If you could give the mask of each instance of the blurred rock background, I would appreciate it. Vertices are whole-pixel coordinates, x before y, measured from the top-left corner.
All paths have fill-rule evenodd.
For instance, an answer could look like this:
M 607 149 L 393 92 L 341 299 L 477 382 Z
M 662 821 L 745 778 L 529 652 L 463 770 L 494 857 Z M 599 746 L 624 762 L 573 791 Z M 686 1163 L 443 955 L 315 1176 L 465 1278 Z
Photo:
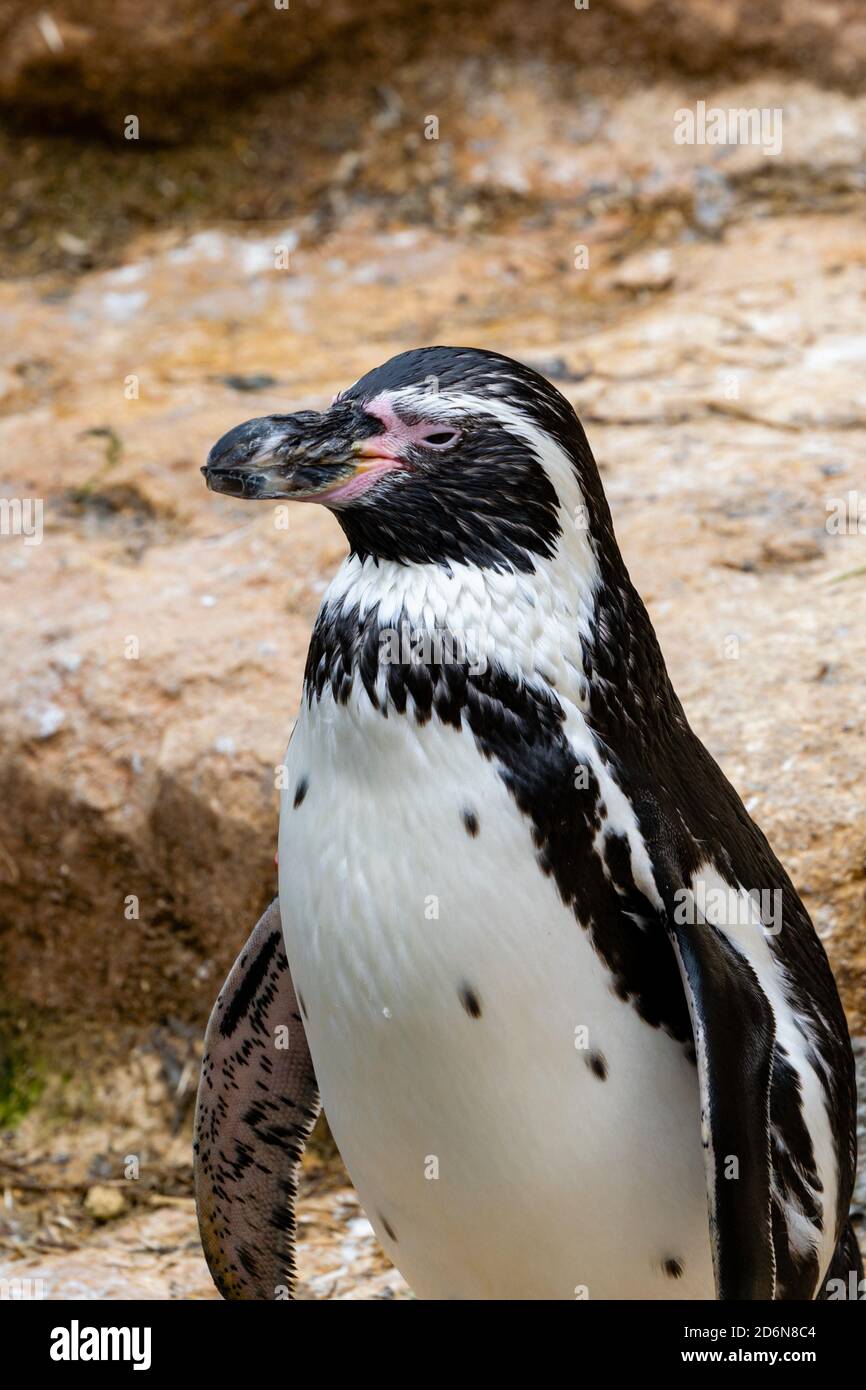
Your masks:
M 43 1278 L 49 1297 L 211 1297 L 198 1249 L 190 1194 L 189 1129 L 202 1027 L 225 972 L 274 887 L 275 775 L 294 717 L 310 624 L 344 541 L 327 513 L 301 508 L 281 532 L 272 512 L 206 493 L 198 470 L 210 444 L 232 423 L 274 410 L 316 405 L 396 350 L 433 341 L 493 347 L 537 364 L 575 404 L 597 453 L 627 564 L 648 604 L 688 715 L 789 867 L 830 953 L 855 1036 L 866 1035 L 866 847 L 863 688 L 866 669 L 866 329 L 865 16 L 857 0 L 617 0 L 410 4 L 405 0 L 292 0 L 285 10 L 259 0 L 4 1 L 0 19 L 0 497 L 43 500 L 43 541 L 0 535 L 3 663 L 0 689 L 0 1179 L 0 1277 Z M 405 1297 L 405 1287 L 380 1253 L 323 1133 L 306 1164 L 301 1293 L 309 1297 Z M 781 110 L 783 148 L 675 144 L 675 111 L 697 105 Z

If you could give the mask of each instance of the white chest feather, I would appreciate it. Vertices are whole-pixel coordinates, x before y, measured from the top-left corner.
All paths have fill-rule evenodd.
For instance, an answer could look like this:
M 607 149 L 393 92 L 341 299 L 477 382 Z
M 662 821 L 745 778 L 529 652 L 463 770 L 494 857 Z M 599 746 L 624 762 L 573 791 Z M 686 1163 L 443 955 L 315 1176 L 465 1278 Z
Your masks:
M 385 1247 L 419 1296 L 436 1298 L 713 1297 L 696 1075 L 679 1046 L 613 995 L 609 974 L 554 885 L 536 865 L 529 825 L 468 731 L 377 712 L 357 689 L 343 707 L 329 696 L 301 714 L 289 749 L 280 841 L 280 896 L 290 965 L 306 1011 L 305 1024 L 328 1118 L 361 1199 Z M 296 786 L 307 788 L 296 808 Z

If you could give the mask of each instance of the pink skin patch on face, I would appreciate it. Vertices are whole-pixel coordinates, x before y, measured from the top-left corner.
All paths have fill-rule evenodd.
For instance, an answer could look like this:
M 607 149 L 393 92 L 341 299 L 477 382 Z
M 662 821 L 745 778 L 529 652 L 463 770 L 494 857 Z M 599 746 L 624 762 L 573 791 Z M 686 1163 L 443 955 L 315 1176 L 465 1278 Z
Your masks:
M 361 450 L 362 455 L 372 455 L 397 459 L 403 458 L 411 445 L 423 443 L 429 434 L 437 430 L 446 431 L 448 427 L 426 419 L 409 426 L 396 414 L 388 394 L 384 393 L 363 405 L 365 412 L 379 419 L 383 424 L 384 432 L 365 442 Z
M 405 456 L 412 445 L 422 443 L 431 432 L 448 428 L 433 421 L 422 421 L 409 425 L 398 416 L 386 392 L 364 404 L 365 411 L 382 422 L 383 432 L 363 442 L 358 450 L 358 470 L 351 478 L 307 499 L 328 505 L 356 500 L 387 473 L 409 469 Z

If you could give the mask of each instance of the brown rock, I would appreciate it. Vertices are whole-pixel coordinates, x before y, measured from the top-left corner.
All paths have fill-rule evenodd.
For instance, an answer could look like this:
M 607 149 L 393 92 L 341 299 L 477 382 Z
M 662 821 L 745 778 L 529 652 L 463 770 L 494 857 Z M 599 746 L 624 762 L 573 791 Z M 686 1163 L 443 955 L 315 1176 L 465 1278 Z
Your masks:
M 95 1221 L 103 1223 L 117 1219 L 127 1211 L 127 1202 L 124 1194 L 119 1188 L 103 1185 L 95 1185 L 88 1190 L 84 1202 L 85 1210 Z
M 157 0 L 144 10 L 131 0 L 53 0 L 50 10 L 36 10 L 25 0 L 11 0 L 5 7 L 0 36 L 0 100 L 41 119 L 68 121 L 70 117 L 99 120 L 108 133 L 122 139 L 125 116 L 138 114 L 143 140 L 172 136 L 206 110 L 217 96 L 263 82 L 282 82 L 355 18 L 355 6 L 348 0 L 319 5 L 308 0 L 291 0 L 290 7 L 219 0 L 204 7 L 195 0 Z M 374 0 L 374 11 L 380 19 L 395 7 L 387 0 Z
M 138 116 L 142 141 L 169 139 L 190 133 L 228 98 L 240 98 L 291 82 L 313 58 L 325 62 L 341 49 L 361 62 L 368 78 L 372 54 L 383 58 L 376 80 L 386 81 L 396 55 L 407 49 L 416 54 L 428 42 L 438 57 L 445 43 L 456 58 L 487 47 L 490 17 L 466 0 L 446 0 L 413 23 L 398 0 L 293 0 L 284 7 L 251 0 L 155 0 L 144 9 L 134 0 L 56 0 L 41 10 L 25 0 L 7 0 L 0 22 L 0 101 L 23 119 L 67 129 L 70 121 L 97 123 L 111 138 L 123 139 L 126 116 Z M 610 0 L 610 4 L 564 14 L 560 0 L 537 0 L 530 13 L 520 0 L 501 0 L 496 13 L 496 41 L 589 69 L 615 52 L 619 61 L 690 72 L 766 71 L 767 63 L 826 82 L 854 86 L 866 72 L 866 44 L 859 0 L 784 0 L 763 8 L 742 0 Z
M 583 364 L 575 381 L 562 381 L 590 428 L 629 566 L 647 595 L 688 714 L 758 814 L 795 879 L 802 868 L 854 1012 L 861 1008 L 863 839 L 857 809 L 866 751 L 860 726 L 864 588 L 856 575 L 861 537 L 826 533 L 827 502 L 852 487 L 864 430 L 810 425 L 807 413 L 849 409 L 859 390 L 860 292 L 866 290 L 859 229 L 845 218 L 801 216 L 732 229 L 723 245 L 680 245 L 675 285 L 640 309 L 608 306 L 604 322 L 573 332 L 570 265 L 551 296 L 550 271 L 512 281 L 504 316 L 500 256 L 418 228 L 364 238 L 362 221 L 294 254 L 291 280 L 265 268 L 255 249 L 274 240 L 217 236 L 191 257 L 172 237 L 152 239 L 124 271 L 88 272 L 60 302 L 36 303 L 26 282 L 2 290 L 17 355 L 62 357 L 63 387 L 40 386 L 39 405 L 0 420 L 0 439 L 19 494 L 37 486 L 45 497 L 45 541 L 37 547 L 6 537 L 0 557 L 5 663 L 0 695 L 0 940 L 6 984 L 19 998 L 86 1017 L 204 1019 L 229 963 L 274 887 L 275 775 L 296 709 L 307 639 L 322 588 L 344 549 L 337 525 L 325 512 L 298 508 L 282 532 L 271 512 L 206 493 L 197 468 L 213 438 L 244 416 L 319 401 L 392 351 L 443 332 L 422 283 L 435 275 L 446 333 L 528 356 Z M 242 396 L 217 380 L 231 368 L 284 383 Z M 549 267 L 564 232 L 556 223 L 532 239 L 535 257 Z M 106 421 L 122 447 L 106 474 L 106 440 L 86 433 Z M 145 386 L 138 401 L 126 401 L 121 386 L 132 359 Z M 316 312 L 286 328 L 287 302 L 316 298 Z M 103 322 L 106 302 L 135 294 L 128 318 Z M 258 309 L 238 333 L 236 316 L 254 284 Z M 170 372 L 161 324 L 171 304 Z M 363 327 L 374 315 L 380 339 L 371 349 Z M 833 680 L 811 679 L 822 659 L 832 664 Z M 803 397 L 802 361 L 810 362 L 811 395 Z M 787 266 L 809 262 L 810 276 L 791 278 Z M 726 654 L 729 635 L 738 638 L 739 660 Z
M 612 282 L 615 287 L 636 294 L 643 292 L 657 293 L 670 287 L 673 283 L 675 276 L 673 260 L 670 250 L 662 247 L 653 251 L 630 257 L 619 266 L 612 278 Z

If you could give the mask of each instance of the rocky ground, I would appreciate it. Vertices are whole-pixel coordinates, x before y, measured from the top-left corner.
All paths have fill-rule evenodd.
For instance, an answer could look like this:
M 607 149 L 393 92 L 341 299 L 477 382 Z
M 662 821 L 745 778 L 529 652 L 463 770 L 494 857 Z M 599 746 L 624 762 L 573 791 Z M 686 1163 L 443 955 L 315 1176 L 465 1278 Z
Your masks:
M 205 1264 L 197 1231 L 190 1162 L 190 1124 L 198 1066 L 198 1041 L 164 1026 L 129 1048 L 119 1064 L 102 1065 L 91 1055 L 58 1085 L 54 1083 L 0 1146 L 0 1189 L 5 1194 L 0 1223 L 0 1298 L 35 1296 L 53 1300 L 106 1299 L 218 1299 Z M 348 1180 L 324 1124 L 320 1124 L 307 1147 L 301 1177 L 298 1216 L 298 1299 L 408 1298 L 412 1294 L 383 1252 Z M 109 1042 L 122 1055 L 119 1038 Z
M 0 686 L 0 920 L 6 1049 L 0 1275 L 44 1278 L 51 1297 L 211 1297 L 190 1201 L 189 1116 L 201 1027 L 227 967 L 274 887 L 275 771 L 290 732 L 312 615 L 344 547 L 337 524 L 317 509 L 298 509 L 285 532 L 274 511 L 207 494 L 198 470 L 210 444 L 232 423 L 273 410 L 319 405 L 366 369 L 406 346 L 442 341 L 492 347 L 537 364 L 575 404 L 597 453 L 626 561 L 648 605 L 687 713 L 790 869 L 830 953 L 855 1035 L 866 1036 L 866 826 L 863 819 L 866 608 L 864 148 L 866 101 L 839 88 L 820 90 L 782 64 L 744 83 L 613 64 L 586 68 L 521 51 L 456 59 L 447 76 L 421 52 L 392 59 L 378 84 L 348 84 L 349 55 L 336 53 L 304 85 L 214 117 L 207 133 L 174 146 L 113 148 L 69 136 L 16 136 L 17 213 L 9 215 L 0 296 L 0 472 L 5 495 L 44 499 L 42 544 L 3 536 L 0 554 L 4 664 Z M 378 1249 L 324 1135 L 304 1173 L 303 1297 L 403 1297 L 407 1290 Z M 675 145 L 672 113 L 694 103 L 783 109 L 783 152 Z M 425 119 L 438 111 L 439 139 L 425 140 Z M 140 1157 L 139 1178 L 124 1178 L 127 1156 Z

